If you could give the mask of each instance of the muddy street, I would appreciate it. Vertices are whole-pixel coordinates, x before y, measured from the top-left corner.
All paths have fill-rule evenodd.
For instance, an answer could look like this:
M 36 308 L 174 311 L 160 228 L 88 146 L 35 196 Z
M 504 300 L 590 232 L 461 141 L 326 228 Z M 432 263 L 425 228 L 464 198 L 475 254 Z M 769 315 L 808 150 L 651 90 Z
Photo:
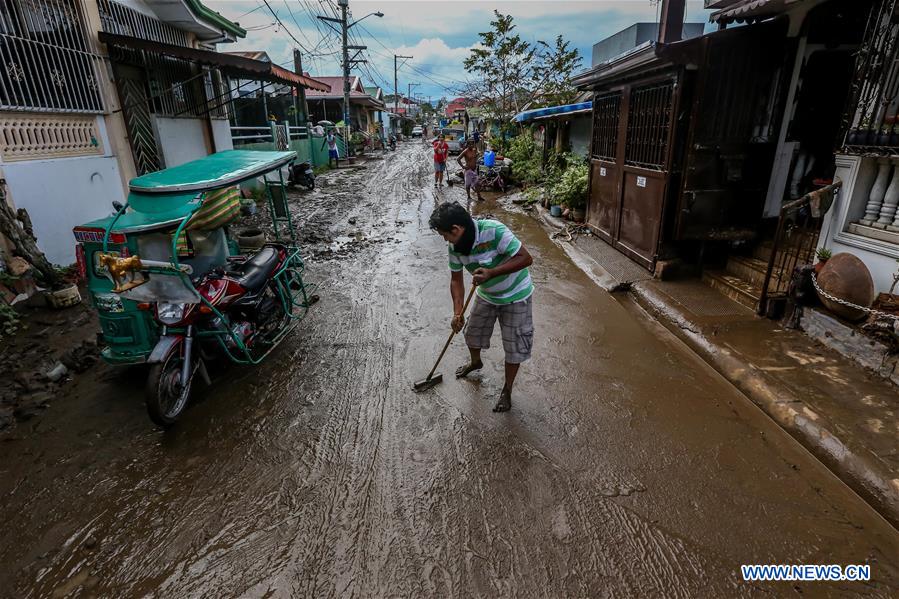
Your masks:
M 510 413 L 491 412 L 503 384 L 503 353 L 497 329 L 482 372 L 462 381 L 451 374 L 467 357 L 463 340 L 456 337 L 442 366 L 444 383 L 419 395 L 409 388 L 427 373 L 446 339 L 452 310 L 445 242 L 426 225 L 437 200 L 465 198 L 461 187 L 433 189 L 429 152 L 421 142 L 407 142 L 385 158 L 324 175 L 316 191 L 294 196 L 309 273 L 321 299 L 303 323 L 259 368 L 221 368 L 175 429 L 163 433 L 151 426 L 142 403 L 143 369 L 118 370 L 100 364 L 70 387 L 41 418 L 15 429 L 0 442 L 0 595 L 7 597 L 365 597 L 579 597 L 896 596 L 899 592 L 899 534 L 748 400 L 643 313 L 594 286 L 530 216 L 496 199 L 476 207 L 508 224 L 533 254 L 535 339 L 533 359 L 521 367 Z M 740 576 L 740 564 L 871 564 L 872 580 L 866 583 L 745 583 Z

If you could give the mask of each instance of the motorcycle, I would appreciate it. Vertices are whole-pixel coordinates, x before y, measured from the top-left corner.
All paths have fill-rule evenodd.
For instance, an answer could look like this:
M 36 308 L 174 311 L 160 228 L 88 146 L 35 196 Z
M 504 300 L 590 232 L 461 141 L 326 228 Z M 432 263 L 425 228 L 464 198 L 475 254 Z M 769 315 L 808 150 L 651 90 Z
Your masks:
M 87 277 L 88 289 L 101 322 L 104 360 L 113 364 L 148 364 L 150 368 L 145 387 L 145 404 L 152 422 L 167 428 L 178 420 L 188 404 L 197 374 L 207 384 L 211 383 L 206 363 L 219 360 L 254 366 L 266 358 L 306 314 L 317 298 L 301 276 L 305 267 L 300 256 L 281 169 L 296 160 L 296 153 L 230 150 L 131 180 L 128 200 L 114 215 L 74 228 L 79 267 Z M 239 183 L 263 178 L 276 240 L 247 255 L 229 237 L 227 222 L 215 218 L 239 212 Z M 286 225 L 289 239 L 281 240 L 282 225 Z M 268 180 L 268 173 L 277 173 L 278 181 Z
M 288 185 L 292 186 L 296 185 L 300 185 L 311 191 L 315 186 L 315 178 L 314 171 L 310 162 L 306 161 L 292 166 L 289 171 Z
M 391 135 L 389 141 L 389 146 L 391 151 L 395 151 L 397 146 L 397 139 L 395 135 Z

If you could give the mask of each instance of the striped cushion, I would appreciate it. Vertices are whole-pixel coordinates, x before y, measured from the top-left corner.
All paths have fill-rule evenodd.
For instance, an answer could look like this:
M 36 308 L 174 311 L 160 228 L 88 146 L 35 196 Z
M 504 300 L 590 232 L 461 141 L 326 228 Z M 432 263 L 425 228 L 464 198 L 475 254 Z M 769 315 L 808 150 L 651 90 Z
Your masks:
M 186 233 L 187 230 L 213 230 L 223 227 L 237 218 L 240 212 L 240 193 L 238 185 L 205 192 L 202 205 L 192 217 L 180 234 L 177 245 L 179 256 L 186 256 L 191 254 Z

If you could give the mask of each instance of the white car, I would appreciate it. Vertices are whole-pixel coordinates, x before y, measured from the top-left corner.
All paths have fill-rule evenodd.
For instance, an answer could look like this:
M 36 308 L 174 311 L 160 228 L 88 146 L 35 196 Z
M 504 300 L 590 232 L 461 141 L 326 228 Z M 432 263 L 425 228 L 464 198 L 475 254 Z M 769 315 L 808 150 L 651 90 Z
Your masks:
M 423 133 L 423 130 L 421 126 L 415 126 L 412 130 L 411 134 L 413 138 L 418 137 L 422 137 Z

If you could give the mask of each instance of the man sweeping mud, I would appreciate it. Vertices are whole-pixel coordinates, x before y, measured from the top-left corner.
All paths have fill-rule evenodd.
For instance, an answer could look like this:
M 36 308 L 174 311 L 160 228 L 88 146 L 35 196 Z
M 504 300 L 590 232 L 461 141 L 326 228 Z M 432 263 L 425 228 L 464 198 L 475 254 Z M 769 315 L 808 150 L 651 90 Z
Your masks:
M 470 361 L 456 370 L 456 377 L 464 377 L 471 372 L 482 368 L 481 350 L 489 347 L 495 321 L 499 320 L 505 356 L 505 383 L 493 412 L 503 412 L 511 409 L 511 392 L 520 364 L 530 358 L 533 336 L 532 299 L 533 287 L 528 268 L 533 262 L 532 257 L 516 236 L 503 224 L 495 220 L 474 220 L 462 206 L 455 202 L 446 202 L 439 205 L 430 216 L 429 227 L 440 234 L 449 244 L 450 288 L 454 309 L 451 325 L 455 332 L 465 329 L 465 340 L 470 352 Z M 463 267 L 472 274 L 478 293 L 466 326 L 463 312 L 464 292 Z

